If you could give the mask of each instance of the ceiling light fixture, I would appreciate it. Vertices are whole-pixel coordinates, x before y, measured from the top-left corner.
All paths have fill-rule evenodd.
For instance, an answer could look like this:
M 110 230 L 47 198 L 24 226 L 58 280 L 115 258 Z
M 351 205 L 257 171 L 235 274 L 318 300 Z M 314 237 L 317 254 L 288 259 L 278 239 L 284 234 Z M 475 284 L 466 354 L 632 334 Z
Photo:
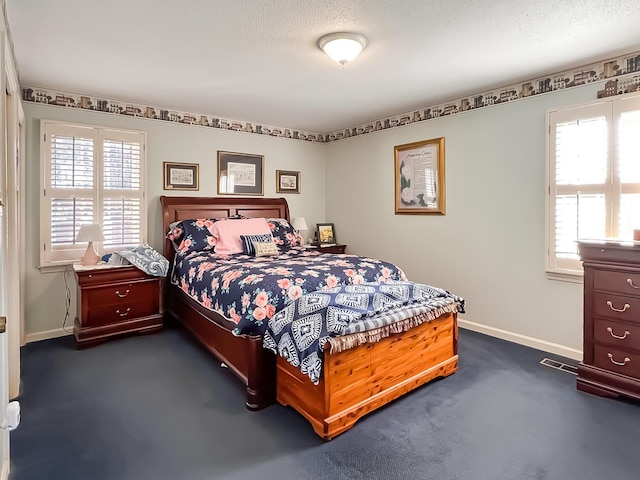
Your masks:
M 318 44 L 320 48 L 331 58 L 342 65 L 354 60 L 367 45 L 367 40 L 364 35 L 356 33 L 331 33 L 320 38 Z

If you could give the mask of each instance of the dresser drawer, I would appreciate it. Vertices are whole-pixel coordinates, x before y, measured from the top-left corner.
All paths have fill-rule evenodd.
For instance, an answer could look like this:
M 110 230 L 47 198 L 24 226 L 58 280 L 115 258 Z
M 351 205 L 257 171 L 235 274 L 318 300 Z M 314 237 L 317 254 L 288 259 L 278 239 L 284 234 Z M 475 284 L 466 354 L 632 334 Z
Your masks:
M 593 324 L 594 331 L 593 336 L 594 341 L 602 344 L 611 346 L 615 348 L 622 348 L 630 350 L 636 349 L 640 353 L 640 324 L 625 323 L 614 320 L 595 318 Z
M 85 299 L 92 308 L 98 308 L 104 306 L 129 304 L 133 302 L 140 302 L 157 303 L 159 294 L 159 282 L 156 280 L 149 281 L 116 283 L 98 287 L 86 288 L 83 293 Z
M 637 379 L 640 379 L 640 353 L 634 353 L 613 347 L 594 345 L 594 365 L 599 368 Z
M 120 304 L 97 307 L 92 307 L 88 310 L 87 315 L 83 322 L 87 326 L 92 327 L 105 325 L 109 325 L 120 322 L 128 321 L 134 319 L 159 314 L 159 308 L 158 299 L 154 302 L 143 302 L 137 301 L 121 302 Z
M 640 324 L 640 298 L 598 292 L 593 294 L 592 300 L 593 312 L 594 316 L 601 317 L 605 317 L 623 320 Z
M 615 292 L 621 294 L 637 295 L 640 296 L 640 273 L 629 273 L 621 271 L 612 271 L 595 269 L 593 272 L 593 285 L 595 290 Z

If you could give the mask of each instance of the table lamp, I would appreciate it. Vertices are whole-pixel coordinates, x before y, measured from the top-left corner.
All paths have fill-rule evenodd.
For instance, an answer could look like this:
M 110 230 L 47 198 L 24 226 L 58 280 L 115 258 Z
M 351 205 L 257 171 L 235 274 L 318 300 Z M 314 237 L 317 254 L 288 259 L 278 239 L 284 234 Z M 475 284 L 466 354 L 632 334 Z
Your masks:
M 77 235 L 76 240 L 77 243 L 82 242 L 88 242 L 87 250 L 81 258 L 81 265 L 94 265 L 98 264 L 101 258 L 96 252 L 92 242 L 97 241 L 103 241 L 104 237 L 99 224 L 83 224 L 80 229 Z
M 308 230 L 308 227 L 306 221 L 304 217 L 298 217 L 293 219 L 292 224 L 292 225 L 296 231 L 301 232 L 304 232 Z M 302 243 L 305 244 L 306 242 L 304 235 L 300 233 L 300 235 L 302 239 Z

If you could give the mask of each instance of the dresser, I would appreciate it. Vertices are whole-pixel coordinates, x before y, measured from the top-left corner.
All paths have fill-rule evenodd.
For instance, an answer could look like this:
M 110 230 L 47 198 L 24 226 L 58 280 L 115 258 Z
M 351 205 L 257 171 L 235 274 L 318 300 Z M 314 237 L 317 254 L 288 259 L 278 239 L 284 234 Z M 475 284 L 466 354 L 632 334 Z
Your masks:
M 89 347 L 119 335 L 130 333 L 159 331 L 163 324 L 161 296 L 161 284 L 162 278 L 148 275 L 134 266 L 101 266 L 87 267 L 79 265 L 73 265 L 77 281 L 77 314 L 74 325 L 74 337 L 78 348 Z
M 584 267 L 584 323 L 583 360 L 578 366 L 577 389 L 601 396 L 615 397 L 622 396 L 640 399 L 640 243 L 607 241 L 579 241 L 580 254 Z

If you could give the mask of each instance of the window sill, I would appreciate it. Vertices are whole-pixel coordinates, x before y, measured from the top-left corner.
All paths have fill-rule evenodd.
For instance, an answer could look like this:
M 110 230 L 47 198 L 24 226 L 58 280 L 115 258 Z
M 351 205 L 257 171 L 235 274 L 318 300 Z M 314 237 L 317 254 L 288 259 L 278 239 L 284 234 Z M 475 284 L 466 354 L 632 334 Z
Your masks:
M 560 281 L 574 283 L 583 283 L 583 272 L 571 271 L 555 271 L 547 270 L 546 275 L 547 279 L 556 281 Z
M 38 266 L 40 273 L 56 273 L 63 272 L 67 270 L 72 268 L 74 262 L 67 262 L 69 263 L 52 264 L 42 265 Z

